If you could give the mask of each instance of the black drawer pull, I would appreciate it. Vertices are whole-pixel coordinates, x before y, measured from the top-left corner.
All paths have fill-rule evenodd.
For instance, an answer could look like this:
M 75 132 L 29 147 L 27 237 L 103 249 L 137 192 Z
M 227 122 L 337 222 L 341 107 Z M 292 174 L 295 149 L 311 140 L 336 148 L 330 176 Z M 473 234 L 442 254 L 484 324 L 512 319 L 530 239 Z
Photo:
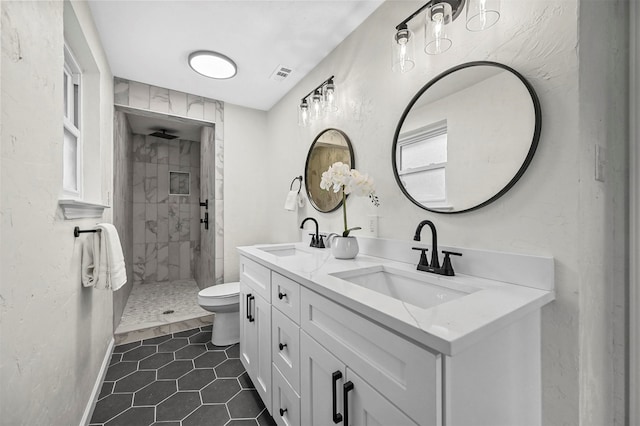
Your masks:
M 286 346 L 287 348 L 287 344 L 279 343 L 279 350 L 282 351 Z
M 342 415 L 337 412 L 337 392 L 336 388 L 337 384 L 337 381 L 343 377 L 341 371 L 335 371 L 332 375 L 332 410 L 333 420 L 336 425 L 342 421 Z
M 354 389 L 354 385 L 350 380 L 343 385 L 343 400 L 344 422 L 344 426 L 348 426 L 349 424 L 349 420 L 348 397 L 348 393 Z
M 279 411 L 281 417 L 285 416 L 283 415 L 289 410 L 280 408 Z
M 252 297 L 252 295 L 250 293 L 246 295 L 246 319 L 250 319 L 251 318 L 250 311 L 250 297 Z
M 251 301 L 254 301 L 253 306 L 253 311 L 255 311 L 255 298 L 253 295 L 249 295 L 249 298 L 248 309 L 250 309 L 251 303 Z M 249 313 L 249 322 L 254 322 L 255 320 L 255 319 L 252 312 L 250 315 Z
M 281 301 L 284 297 L 287 297 L 287 294 L 286 293 L 278 292 L 278 297 Z

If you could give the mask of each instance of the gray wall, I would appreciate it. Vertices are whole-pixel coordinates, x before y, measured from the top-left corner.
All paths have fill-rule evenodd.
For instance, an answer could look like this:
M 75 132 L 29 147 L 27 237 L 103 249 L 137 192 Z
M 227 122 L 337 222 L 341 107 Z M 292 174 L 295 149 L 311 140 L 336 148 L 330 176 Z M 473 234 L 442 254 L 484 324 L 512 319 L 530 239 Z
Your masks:
M 117 328 L 133 285 L 133 188 L 131 184 L 133 177 L 133 135 L 126 114 L 117 110 L 114 114 L 114 168 L 113 217 L 113 223 L 117 230 L 120 238 L 124 256 L 127 274 L 127 283 L 113 294 L 113 308 L 114 330 Z
M 133 178 L 131 183 L 133 191 L 133 234 L 134 284 L 168 282 L 183 279 L 193 279 L 197 260 L 200 255 L 200 150 L 200 142 L 177 139 L 170 140 L 142 135 L 133 135 Z M 190 173 L 187 182 L 189 195 L 170 195 L 170 172 L 179 172 Z

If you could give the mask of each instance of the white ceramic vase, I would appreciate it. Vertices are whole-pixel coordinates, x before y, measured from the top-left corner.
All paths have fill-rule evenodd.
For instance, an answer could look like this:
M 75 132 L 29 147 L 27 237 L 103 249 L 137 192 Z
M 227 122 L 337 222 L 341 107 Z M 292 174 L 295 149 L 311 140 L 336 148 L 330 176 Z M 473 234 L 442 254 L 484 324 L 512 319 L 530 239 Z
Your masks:
M 331 247 L 333 256 L 337 259 L 351 259 L 355 258 L 359 251 L 358 241 L 357 241 L 356 237 L 351 236 L 347 237 L 337 236 L 337 235 L 332 237 L 331 242 Z

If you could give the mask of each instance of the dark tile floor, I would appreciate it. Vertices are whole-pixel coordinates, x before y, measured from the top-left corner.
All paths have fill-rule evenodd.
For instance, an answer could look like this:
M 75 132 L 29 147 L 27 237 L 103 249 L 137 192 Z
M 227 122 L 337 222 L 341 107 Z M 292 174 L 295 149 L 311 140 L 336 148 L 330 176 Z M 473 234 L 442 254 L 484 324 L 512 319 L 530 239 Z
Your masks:
M 233 425 L 275 425 L 254 387 L 239 359 L 239 345 L 220 347 L 211 344 L 211 326 L 209 326 L 116 346 L 90 423 L 93 426 L 137 426 L 162 425 L 166 426 Z

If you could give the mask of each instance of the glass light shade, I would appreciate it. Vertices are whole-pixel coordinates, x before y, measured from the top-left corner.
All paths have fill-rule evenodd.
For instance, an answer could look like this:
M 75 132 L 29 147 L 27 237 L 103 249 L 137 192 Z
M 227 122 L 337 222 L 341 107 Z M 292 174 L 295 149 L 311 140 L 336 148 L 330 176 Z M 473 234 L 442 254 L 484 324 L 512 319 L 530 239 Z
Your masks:
M 392 69 L 394 72 L 405 73 L 413 69 L 415 65 L 414 44 L 414 34 L 405 27 L 400 29 L 394 34 L 392 42 L 393 48 L 393 56 Z
M 425 53 L 432 55 L 443 53 L 451 47 L 452 43 L 447 34 L 447 26 L 452 20 L 452 9 L 450 4 L 445 2 L 435 4 L 429 8 L 426 15 L 425 32 Z
M 317 89 L 312 96 L 311 109 L 311 119 L 316 120 L 322 118 L 323 113 L 322 96 L 321 92 Z
M 301 102 L 301 103 L 298 109 L 298 125 L 304 127 L 308 125 L 309 125 L 310 114 L 309 110 L 309 106 L 306 100 L 306 99 Z
M 467 0 L 466 13 L 466 17 L 467 21 L 466 26 L 469 31 L 482 31 L 494 25 L 500 19 L 500 0 Z
M 335 85 L 331 80 L 324 88 L 324 110 L 327 112 L 337 112 L 338 108 L 336 104 Z
M 217 79 L 226 79 L 234 77 L 236 75 L 237 69 L 236 64 L 229 58 L 219 53 L 211 51 L 197 51 L 190 54 L 189 57 L 188 62 L 191 68 L 196 72 L 207 77 Z

